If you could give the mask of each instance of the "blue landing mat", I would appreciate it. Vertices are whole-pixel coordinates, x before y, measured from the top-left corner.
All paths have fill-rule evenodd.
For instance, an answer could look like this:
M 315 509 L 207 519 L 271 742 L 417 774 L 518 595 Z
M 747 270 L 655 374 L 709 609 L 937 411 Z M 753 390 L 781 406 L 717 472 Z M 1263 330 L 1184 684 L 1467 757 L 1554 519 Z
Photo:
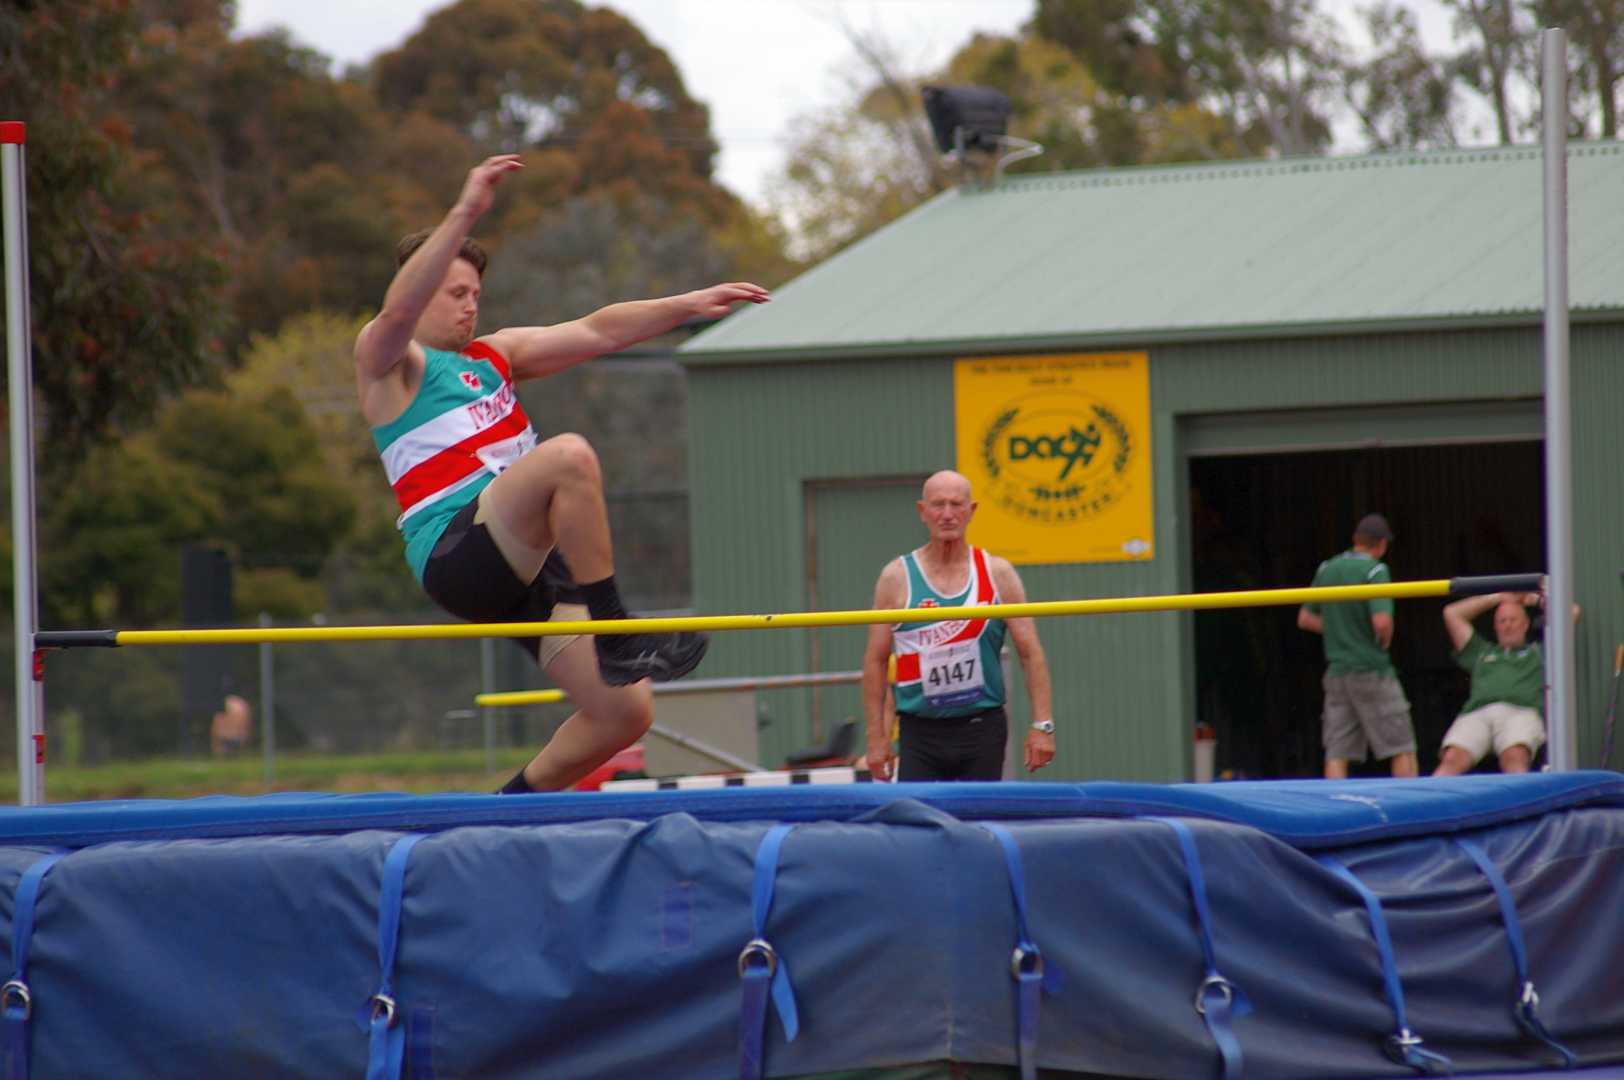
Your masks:
M 1172 1080 L 1220 1075 L 1226 1044 L 1241 1077 L 1415 1076 L 1385 1052 L 1401 1026 L 1462 1072 L 1523 1073 L 1560 1066 L 1564 1049 L 1588 1069 L 1624 1064 L 1624 776 L 1581 773 L 1522 777 L 1169 786 L 1119 784 L 879 785 L 517 797 L 303 795 L 70 805 L 0 811 L 0 940 L 33 1005 L 25 1022 L 14 991 L 0 1037 L 10 1061 L 22 1050 L 34 1077 L 727 1077 L 744 1075 L 799 1076 L 947 1061 Z M 741 977 L 741 950 L 758 938 L 775 951 L 777 982 Z M 1544 1042 L 1513 1015 L 1525 975 L 1537 985 Z M 1011 977 L 1016 946 L 1042 959 L 1042 979 Z M 1194 1009 L 1198 988 L 1216 971 L 1227 986 L 1205 1000 L 1218 1028 Z

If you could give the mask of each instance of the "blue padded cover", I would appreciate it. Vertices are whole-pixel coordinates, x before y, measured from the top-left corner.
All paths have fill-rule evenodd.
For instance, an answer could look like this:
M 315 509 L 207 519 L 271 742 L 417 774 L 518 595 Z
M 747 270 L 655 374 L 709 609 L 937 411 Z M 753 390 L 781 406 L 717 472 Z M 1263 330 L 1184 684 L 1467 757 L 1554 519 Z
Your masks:
M 1479 870 L 1447 835 L 1470 832 L 1504 875 L 1515 899 L 1545 1022 L 1587 1067 L 1624 1063 L 1624 778 L 1582 775 L 1163 787 L 1120 784 L 887 785 L 512 797 L 304 796 L 72 805 L 0 812 L 0 943 L 8 943 L 17 879 L 49 844 L 74 848 L 43 883 L 29 965 L 35 1077 L 365 1076 L 368 1044 L 362 1012 L 378 983 L 378 897 L 383 858 L 403 831 L 427 832 L 407 864 L 394 988 L 407 1034 L 407 1075 L 415 1077 L 726 1077 L 738 1074 L 739 951 L 752 935 L 751 886 L 755 851 L 774 820 L 801 822 L 783 843 L 766 936 L 791 970 L 802 1030 L 792 1044 L 770 1018 L 764 1047 L 768 1076 L 787 1076 L 945 1060 L 1011 1065 L 1015 1060 L 1014 910 L 1003 851 L 974 820 L 1000 820 L 1014 836 L 1024 868 L 1030 934 L 1048 965 L 1036 1053 L 1043 1068 L 1150 1078 L 1216 1077 L 1219 1058 L 1191 1000 L 1205 971 L 1177 834 L 1144 814 L 1186 817 L 1202 860 L 1217 964 L 1254 1006 L 1235 1026 L 1249 1077 L 1408 1076 L 1381 1053 L 1393 1023 L 1363 902 L 1308 852 L 1331 851 L 1383 901 L 1412 1029 L 1465 1073 L 1551 1068 L 1551 1052 L 1523 1037 L 1511 1015 L 1517 988 L 1495 897 Z
M 286 793 L 255 797 L 215 796 L 185 800 L 120 800 L 57 804 L 41 808 L 0 807 L 0 842 L 79 846 L 116 839 L 165 839 L 346 832 L 369 828 L 404 828 L 422 832 L 471 824 L 544 824 L 620 818 L 647 820 L 666 813 L 686 813 L 707 821 L 790 821 L 851 820 L 905 797 L 958 817 L 991 820 L 1063 817 L 1187 816 L 1250 825 L 1305 850 L 1478 827 L 1582 805 L 1624 806 L 1624 775 L 1597 770 L 1561 774 L 1473 775 L 1440 780 L 1286 781 L 1165 785 L 1108 782 L 813 785 L 626 793 L 573 793 L 525 796 Z

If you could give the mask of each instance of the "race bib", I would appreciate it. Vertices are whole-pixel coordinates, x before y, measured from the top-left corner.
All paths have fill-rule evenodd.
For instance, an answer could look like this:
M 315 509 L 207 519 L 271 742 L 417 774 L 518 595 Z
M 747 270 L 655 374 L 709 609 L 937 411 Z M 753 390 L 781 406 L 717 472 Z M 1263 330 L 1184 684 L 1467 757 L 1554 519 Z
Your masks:
M 475 454 L 487 470 L 494 474 L 499 475 L 535 446 L 537 441 L 534 431 L 528 429 L 518 435 L 475 449 Z
M 942 645 L 925 650 L 921 655 L 921 685 L 927 704 L 936 708 L 952 707 L 974 702 L 982 695 L 985 680 L 978 641 L 972 640 Z

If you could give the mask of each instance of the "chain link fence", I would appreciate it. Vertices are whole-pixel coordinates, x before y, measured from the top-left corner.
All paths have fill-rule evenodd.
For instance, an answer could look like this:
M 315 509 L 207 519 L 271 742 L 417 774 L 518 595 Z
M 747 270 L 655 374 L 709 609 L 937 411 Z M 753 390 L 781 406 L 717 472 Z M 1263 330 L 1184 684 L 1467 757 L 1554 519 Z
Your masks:
M 508 676 L 492 680 L 491 689 L 527 689 L 543 681 L 535 663 L 506 641 L 329 642 L 248 646 L 191 646 L 69 650 L 48 655 L 46 673 L 46 725 L 52 763 L 73 766 L 155 757 L 204 755 L 210 752 L 210 726 L 227 693 L 241 695 L 252 707 L 251 746 L 260 747 L 265 727 L 265 701 L 273 700 L 275 749 L 280 753 L 350 754 L 467 749 L 484 746 L 484 725 L 470 713 L 474 696 L 485 688 L 483 648 L 503 660 L 487 666 Z M 495 734 L 498 746 L 539 746 L 565 714 L 561 707 L 502 711 Z M 219 686 L 219 692 L 201 700 L 183 689 L 196 681 Z M 399 623 L 401 619 L 360 616 L 345 623 Z M 3 710 L 9 724 L 16 707 L 9 686 Z M 7 746 L 3 758 L 15 763 L 15 746 Z
M 252 748 L 262 746 L 267 690 L 274 703 L 274 746 L 278 753 L 349 754 L 507 747 L 539 747 L 569 712 L 564 706 L 496 710 L 493 717 L 477 716 L 471 707 L 476 692 L 527 689 L 547 684 L 532 657 L 505 640 L 353 642 L 227 646 L 87 648 L 51 652 L 46 656 L 45 721 L 51 765 L 78 766 L 160 757 L 209 755 L 211 721 L 228 693 L 242 696 L 253 710 Z M 630 610 L 639 614 L 684 612 L 690 605 L 688 499 L 683 491 L 613 492 L 607 502 L 616 545 L 617 579 Z M 413 611 L 352 610 L 329 612 L 308 622 L 277 625 L 392 625 L 448 621 L 446 616 L 426 604 Z M 14 674 L 9 664 L 3 676 L 0 723 L 15 733 Z M 15 768 L 14 738 L 0 741 L 0 762 Z M 256 613 L 237 612 L 236 626 L 261 625 Z M 0 637 L 8 651 L 14 645 L 9 634 Z

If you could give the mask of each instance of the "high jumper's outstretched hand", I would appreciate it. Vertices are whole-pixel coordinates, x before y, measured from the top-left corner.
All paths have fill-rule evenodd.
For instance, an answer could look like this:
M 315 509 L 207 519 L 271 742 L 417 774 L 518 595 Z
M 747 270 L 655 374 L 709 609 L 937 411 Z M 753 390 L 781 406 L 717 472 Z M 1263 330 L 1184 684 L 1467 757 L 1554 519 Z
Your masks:
M 735 303 L 746 302 L 758 304 L 768 302 L 771 298 L 768 290 L 754 284 L 741 282 L 720 284 L 688 294 L 694 306 L 694 318 L 720 318 L 727 315 Z
M 477 217 L 489 210 L 493 202 L 495 189 L 507 173 L 523 169 L 523 164 L 517 154 L 503 154 L 488 158 L 470 171 L 457 203 L 459 208 Z

